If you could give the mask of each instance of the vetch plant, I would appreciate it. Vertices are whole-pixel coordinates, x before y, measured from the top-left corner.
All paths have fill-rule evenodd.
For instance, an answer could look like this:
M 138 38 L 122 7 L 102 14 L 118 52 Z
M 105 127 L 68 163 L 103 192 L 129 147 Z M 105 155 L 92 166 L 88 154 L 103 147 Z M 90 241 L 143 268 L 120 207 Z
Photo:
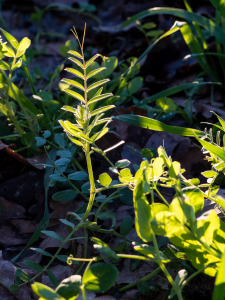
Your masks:
M 105 69 L 104 67 L 88 72 L 88 67 L 100 54 L 96 55 L 85 63 L 83 49 L 85 30 L 82 43 L 81 43 L 74 28 L 73 32 L 80 46 L 81 53 L 74 51 L 68 51 L 74 56 L 70 58 L 80 69 L 67 68 L 67 71 L 82 79 L 83 85 L 74 80 L 63 79 L 63 82 L 69 83 L 71 87 L 63 91 L 78 100 L 76 108 L 64 105 L 63 109 L 74 114 L 76 124 L 66 120 L 59 120 L 60 125 L 62 126 L 68 137 L 75 145 L 81 147 L 84 152 L 86 160 L 88 173 L 81 171 L 70 174 L 67 178 L 64 174 L 70 159 L 64 156 L 55 161 L 49 156 L 49 160 L 51 164 L 46 165 L 47 168 L 55 168 L 56 172 L 50 176 L 52 180 L 61 181 L 67 181 L 73 189 L 57 193 L 52 197 L 56 201 L 64 201 L 74 198 L 76 194 L 80 194 L 87 202 L 87 206 L 76 212 L 68 212 L 65 219 L 59 220 L 68 227 L 69 235 L 64 239 L 53 231 L 42 230 L 42 233 L 62 242 L 54 256 L 48 252 L 38 248 L 30 248 L 43 255 L 51 258 L 49 262 L 44 268 L 37 264 L 30 261 L 23 262 L 29 267 L 39 273 L 31 279 L 24 271 L 18 269 L 16 272 L 16 278 L 15 283 L 10 287 L 11 291 L 16 292 L 18 288 L 27 283 L 32 283 L 46 271 L 52 283 L 58 288 L 54 291 L 38 283 L 34 284 L 33 289 L 37 295 L 44 299 L 50 299 L 55 298 L 64 299 L 75 299 L 81 289 L 85 300 L 85 290 L 89 290 L 99 292 L 104 292 L 112 286 L 117 276 L 117 271 L 116 267 L 110 264 L 97 263 L 92 265 L 98 258 L 86 259 L 88 236 L 88 230 L 100 232 L 107 232 L 122 237 L 120 234 L 115 231 L 113 225 L 111 229 L 105 231 L 97 224 L 98 218 L 103 220 L 111 217 L 114 225 L 115 221 L 114 215 L 105 206 L 106 204 L 119 196 L 119 189 L 128 185 L 125 183 L 113 184 L 111 178 L 106 173 L 99 176 L 99 182 L 94 181 L 91 159 L 91 154 L 95 151 L 102 155 L 110 164 L 114 171 L 130 163 L 126 160 L 119 162 L 116 167 L 107 157 L 105 152 L 98 148 L 95 142 L 108 132 L 109 128 L 107 126 L 112 118 L 103 118 L 104 112 L 114 107 L 112 104 L 95 109 L 95 104 L 102 99 L 113 96 L 111 93 L 102 94 L 102 85 L 108 81 L 108 79 L 98 81 L 90 85 L 88 81 L 91 77 Z M 83 276 L 82 283 L 80 277 L 72 277 L 64 281 L 59 285 L 54 275 L 49 269 L 53 261 L 56 259 L 67 261 L 67 257 L 59 254 L 65 244 L 76 240 L 74 234 L 79 228 L 83 229 L 84 237 L 85 241 L 84 246 L 84 258 L 73 259 L 73 254 L 67 262 L 72 263 L 73 261 L 90 262 Z M 82 192 L 71 182 L 78 180 L 88 180 L 82 187 Z M 88 217 L 93 213 L 91 212 L 93 205 L 98 207 L 94 222 L 89 222 Z M 97 92 L 91 99 L 88 94 L 94 87 L 99 87 Z M 117 188 L 110 196 L 102 195 L 102 192 Z M 74 289 L 71 291 L 69 286 L 74 286 Z M 98 132 L 94 131 L 101 126 Z M 101 213 L 102 209 L 106 212 Z

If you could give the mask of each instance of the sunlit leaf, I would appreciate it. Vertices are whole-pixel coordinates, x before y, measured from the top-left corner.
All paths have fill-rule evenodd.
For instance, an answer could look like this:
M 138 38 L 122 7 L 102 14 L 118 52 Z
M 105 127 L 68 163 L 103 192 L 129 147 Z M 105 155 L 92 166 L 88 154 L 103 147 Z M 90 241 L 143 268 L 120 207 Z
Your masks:
M 93 89 L 105 83 L 111 81 L 108 79 L 105 79 L 98 81 L 92 84 L 88 87 L 87 92 L 88 92 Z
M 102 71 L 102 70 L 106 69 L 104 66 L 103 68 L 99 68 L 92 71 L 88 73 L 86 78 L 88 79 Z
M 111 184 L 112 180 L 110 176 L 106 173 L 101 173 L 103 174 L 99 175 L 99 181 L 101 184 L 102 185 L 106 187 L 107 187 Z
M 74 75 L 75 75 L 80 78 L 84 80 L 84 75 L 80 72 L 74 69 L 70 68 L 66 68 L 65 71 L 67 71 L 73 74 Z
M 70 60 L 76 64 L 78 66 L 83 69 L 84 69 L 84 67 L 82 63 L 78 60 L 75 58 L 69 57 L 69 61 Z
M 81 59 L 83 59 L 82 55 L 80 54 L 76 51 L 71 50 L 69 51 L 68 52 L 68 53 L 73 55 Z
M 69 95 L 83 102 L 84 104 L 85 102 L 85 101 L 83 97 L 84 96 L 82 96 L 76 92 L 68 89 L 64 89 L 63 91 Z
M 63 78 L 61 81 L 65 82 L 83 91 L 84 91 L 84 87 L 79 83 L 73 80 L 69 79 Z

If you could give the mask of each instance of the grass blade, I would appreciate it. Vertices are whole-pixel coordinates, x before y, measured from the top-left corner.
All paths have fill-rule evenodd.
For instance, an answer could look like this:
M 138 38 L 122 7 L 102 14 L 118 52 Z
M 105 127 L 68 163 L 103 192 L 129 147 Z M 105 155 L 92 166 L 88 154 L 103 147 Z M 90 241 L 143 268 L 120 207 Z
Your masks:
M 111 118 L 118 120 L 123 121 L 130 124 L 144 128 L 151 129 L 149 130 L 163 131 L 176 134 L 179 135 L 191 137 L 199 136 L 203 136 L 205 133 L 201 131 L 190 128 L 185 128 L 167 125 L 159 121 L 149 118 L 140 116 L 132 115 L 121 115 L 116 117 L 114 116 Z
M 182 84 L 178 86 L 172 87 L 151 96 L 142 100 L 138 105 L 138 106 L 156 101 L 156 100 L 164 97 L 168 97 L 172 95 L 185 90 L 196 86 L 200 86 L 206 84 L 220 84 L 218 85 L 222 84 L 218 82 L 197 82 L 197 81 L 195 82 Z
M 221 44 L 225 45 L 225 33 L 223 29 L 218 26 L 211 20 L 195 13 L 189 12 L 185 10 L 173 8 L 159 8 L 155 8 L 146 10 L 133 16 L 122 25 L 121 28 L 123 28 L 133 23 L 134 22 L 143 18 L 158 14 L 166 14 L 171 15 L 182 18 L 189 22 L 194 22 L 198 24 L 204 28 L 213 36 L 219 40 Z
M 217 145 L 217 146 L 205 141 L 200 139 L 196 136 L 196 138 L 199 142 L 205 149 L 209 151 L 216 156 L 225 162 L 225 150 Z

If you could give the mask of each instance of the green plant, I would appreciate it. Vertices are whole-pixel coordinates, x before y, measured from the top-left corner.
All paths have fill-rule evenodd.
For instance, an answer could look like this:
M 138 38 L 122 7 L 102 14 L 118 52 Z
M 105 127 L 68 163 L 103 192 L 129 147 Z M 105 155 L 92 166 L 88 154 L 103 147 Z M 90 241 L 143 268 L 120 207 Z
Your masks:
M 1 46 L 0 50 L 1 56 L 0 72 L 1 80 L 0 93 L 1 91 L 0 108 L 0 114 L 5 117 L 5 121 L 0 121 L 0 132 L 1 138 L 6 143 L 14 141 L 17 147 L 16 152 L 21 151 L 24 156 L 30 157 L 44 150 L 42 146 L 47 143 L 49 147 L 64 149 L 62 144 L 56 144 L 55 134 L 60 134 L 60 126 L 58 126 L 58 121 L 61 116 L 65 116 L 71 119 L 71 115 L 65 111 L 58 115 L 58 110 L 60 106 L 73 104 L 73 97 L 69 94 L 62 93 L 63 90 L 70 86 L 71 79 L 66 79 L 59 84 L 59 88 L 56 92 L 52 93 L 52 87 L 53 81 L 60 77 L 60 73 L 64 66 L 65 61 L 56 68 L 54 72 L 50 74 L 44 73 L 36 66 L 32 74 L 29 70 L 29 63 L 35 54 L 32 49 L 28 54 L 28 60 L 25 55 L 29 51 L 30 41 L 27 37 L 22 40 L 27 42 L 26 49 L 20 52 L 19 44 L 15 38 L 3 29 L 1 30 L 7 42 L 1 42 Z M 115 96 L 104 99 L 97 103 L 93 103 L 92 107 L 98 108 L 104 105 L 120 104 L 131 100 L 133 96 L 142 86 L 143 78 L 136 76 L 141 68 L 138 63 L 133 69 L 131 67 L 137 59 L 131 58 L 127 60 L 128 64 L 124 62 L 119 63 L 117 57 L 104 57 L 101 66 L 101 71 L 90 78 L 89 82 L 94 84 L 96 80 L 102 80 L 102 82 L 108 82 L 107 88 L 103 86 L 103 91 L 107 93 L 114 92 Z M 17 74 L 22 75 L 29 84 L 28 88 L 25 83 L 24 88 L 31 89 L 33 96 L 33 100 L 37 102 L 37 106 L 28 99 L 21 88 L 18 88 L 15 82 Z M 77 50 L 78 44 L 76 41 L 67 41 L 65 45 L 60 48 L 61 55 L 68 57 L 68 50 Z M 88 71 L 92 71 L 100 67 L 97 62 L 93 61 L 88 65 Z M 93 85 L 89 92 L 91 98 L 98 90 L 98 86 Z M 81 85 L 82 79 L 78 77 L 77 82 Z M 90 53 L 84 53 L 85 57 L 90 55 Z M 126 77 L 123 76 L 123 72 L 126 72 Z M 106 78 L 111 77 L 111 82 Z M 6 126 L 7 121 L 11 126 Z M 107 112 L 109 117 L 111 112 Z M 46 83 L 46 77 L 49 77 Z
M 179 29 L 183 36 L 183 37 L 191 52 L 198 62 L 201 67 L 205 73 L 210 76 L 213 80 L 218 81 L 224 84 L 225 77 L 224 76 L 224 68 L 219 69 L 218 64 L 213 59 L 214 56 L 217 56 L 220 62 L 220 65 L 223 66 L 224 62 L 225 55 L 223 49 L 225 45 L 224 18 L 225 14 L 223 2 L 211 0 L 210 1 L 216 10 L 216 15 L 215 20 L 210 19 L 197 14 L 192 12 L 192 10 L 190 6 L 186 0 L 184 0 L 185 5 L 187 10 L 178 9 L 174 8 L 155 8 L 144 11 L 135 15 L 125 22 L 122 26 L 123 27 L 127 26 L 132 23 L 140 20 L 145 17 L 154 15 L 159 14 L 167 14 L 175 16 L 184 19 L 188 23 L 180 22 L 175 23 L 178 31 Z M 207 43 L 208 37 L 214 37 L 216 46 L 216 52 L 211 52 Z M 149 47 L 148 49 L 145 51 L 149 51 Z
M 223 299 L 223 294 L 216 298 L 221 291 L 221 288 L 224 294 L 223 278 L 221 274 L 223 265 L 224 239 L 225 230 L 224 223 L 216 214 L 213 210 L 209 211 L 206 215 L 201 213 L 204 206 L 204 199 L 208 198 L 218 203 L 217 189 L 212 193 L 213 180 L 206 184 L 200 185 L 198 179 L 187 180 L 182 174 L 186 171 L 181 168 L 180 163 L 172 160 L 161 146 L 158 150 L 158 156 L 150 161 L 144 159 L 134 177 L 132 176 L 130 169 L 126 168 L 128 162 L 123 162 L 119 163 L 122 170 L 118 173 L 120 182 L 133 190 L 133 197 L 135 213 L 135 226 L 137 233 L 141 240 L 141 243 L 133 242 L 135 252 L 138 252 L 142 255 L 121 254 L 114 251 L 106 244 L 102 241 L 96 238 L 92 238 L 95 247 L 98 251 L 116 262 L 121 258 L 126 258 L 147 261 L 151 261 L 159 265 L 157 269 L 140 280 L 144 282 L 156 275 L 160 272 L 164 273 L 171 287 L 169 293 L 171 298 L 175 295 L 181 300 L 183 299 L 183 293 L 186 286 L 193 278 L 202 272 L 210 276 L 215 276 L 219 269 L 213 299 Z M 161 187 L 172 188 L 175 190 L 175 195 L 170 205 L 160 192 Z M 37 295 L 42 297 L 47 300 L 51 298 L 44 293 L 50 289 L 45 286 L 35 282 L 33 289 Z M 171 243 L 163 252 L 159 248 L 157 236 L 167 237 Z M 66 293 L 57 295 L 64 283 L 63 281 L 55 291 L 51 290 L 49 295 L 56 297 L 62 296 L 62 299 L 69 299 Z M 168 271 L 166 265 L 179 266 L 177 276 L 174 280 Z M 98 178 L 102 185 L 109 186 L 111 180 L 107 174 L 103 174 Z M 81 285 L 81 278 L 79 275 L 79 290 L 83 288 L 89 289 L 85 286 L 86 270 Z M 163 203 L 156 203 L 154 197 L 154 191 L 159 195 Z M 139 283 L 133 283 L 119 289 L 122 292 L 134 286 Z M 68 264 L 79 260 L 69 256 Z M 102 258 L 85 259 L 91 262 L 102 259 Z M 101 264 L 100 270 L 108 267 L 108 265 Z M 76 297 L 79 292 L 75 291 L 70 296 Z M 95 291 L 106 291 L 95 286 Z M 101 285 L 101 275 L 98 279 L 98 284 Z M 66 280 L 71 285 L 72 277 Z M 193 265 L 196 270 L 189 266 L 189 261 Z M 201 189 L 207 187 L 207 192 Z M 196 214 L 200 214 L 200 217 L 196 218 Z M 223 198 L 219 201 L 225 203 Z M 150 204 L 148 200 L 150 195 Z M 98 262 L 95 266 L 98 268 Z M 69 292 L 68 286 L 66 291 Z M 202 175 L 206 175 L 205 171 Z
M 157 25 L 155 23 L 151 22 L 149 22 L 142 24 L 137 20 L 136 22 L 138 30 L 140 30 L 144 35 L 149 45 L 151 41 L 156 41 L 163 32 L 163 30 L 153 30 Z
M 140 281 L 144 282 L 163 270 L 171 286 L 170 294 L 172 298 L 177 293 L 178 300 L 182 300 L 182 292 L 187 283 L 196 275 L 202 272 L 214 276 L 220 267 L 224 244 L 224 224 L 214 212 L 197 220 L 195 214 L 201 212 L 204 204 L 204 198 L 209 198 L 223 208 L 224 200 L 217 195 L 218 188 L 214 186 L 216 176 L 222 169 L 216 167 L 224 162 L 224 149 L 219 146 L 219 137 L 217 133 L 217 143 L 213 142 L 211 133 L 191 129 L 168 126 L 156 120 L 137 116 L 120 116 L 116 118 L 147 128 L 155 130 L 163 130 L 187 136 L 199 136 L 203 146 L 210 151 L 210 158 L 213 164 L 213 169 L 204 174 L 207 178 L 212 178 L 207 184 L 201 185 L 197 179 L 187 180 L 183 175 L 183 170 L 178 162 L 173 162 L 166 154 L 162 146 L 158 150 L 158 157 L 152 152 L 142 151 L 141 155 L 144 159 L 134 177 L 127 166 L 131 163 L 126 159 L 113 163 L 107 158 L 106 154 L 109 149 L 102 151 L 95 143 L 109 131 L 108 125 L 112 118 L 106 115 L 114 106 L 118 98 L 113 96 L 111 92 L 117 89 L 120 103 L 133 98 L 132 94 L 129 90 L 129 80 L 138 73 L 138 59 L 132 60 L 130 68 L 121 64 L 121 69 L 125 68 L 125 75 L 119 75 L 104 95 L 102 85 L 108 83 L 107 74 L 110 75 L 118 63 L 115 58 L 107 59 L 98 54 L 86 61 L 84 55 L 84 36 L 82 42 L 79 41 L 76 31 L 73 31 L 80 47 L 80 52 L 73 50 L 69 51 L 71 61 L 77 66 L 65 70 L 76 76 L 76 80 L 68 79 L 62 79 L 61 88 L 68 96 L 66 105 L 62 106 L 63 112 L 54 120 L 59 122 L 69 139 L 65 139 L 64 133 L 54 133 L 51 140 L 47 140 L 51 135 L 51 131 L 45 130 L 42 136 L 35 137 L 40 146 L 48 142 L 52 147 L 51 152 L 47 153 L 49 146 L 45 147 L 48 157 L 46 179 L 45 184 L 47 193 L 49 183 L 52 187 L 58 182 L 63 184 L 64 190 L 53 195 L 53 201 L 67 201 L 73 199 L 78 193 L 88 203 L 74 212 L 68 212 L 65 218 L 60 220 L 68 229 L 69 235 L 64 239 L 53 231 L 47 231 L 48 217 L 48 204 L 46 200 L 45 216 L 26 248 L 30 246 L 42 233 L 60 241 L 61 245 L 54 255 L 39 248 L 30 248 L 50 258 L 49 263 L 44 267 L 31 261 L 24 261 L 26 266 L 38 272 L 33 278 L 18 268 L 16 272 L 15 283 L 10 288 L 12 292 L 16 292 L 22 285 L 35 282 L 38 277 L 46 272 L 55 287 L 55 291 L 39 283 L 33 283 L 33 291 L 42 299 L 75 299 L 81 290 L 85 300 L 86 298 L 85 290 L 100 292 L 104 292 L 112 286 L 116 279 L 118 271 L 113 264 L 118 262 L 122 258 L 153 261 L 160 267 Z M 115 229 L 115 214 L 109 211 L 107 204 L 116 198 L 121 197 L 122 189 L 128 187 L 133 193 L 135 213 L 135 225 L 137 233 L 142 241 L 134 244 L 134 250 L 140 252 L 143 256 L 126 254 L 126 249 L 121 255 L 119 249 L 111 250 L 103 241 L 93 237 L 94 248 L 111 259 L 111 264 L 100 263 L 101 257 L 86 258 L 87 253 L 88 233 L 93 231 L 118 236 L 128 242 L 133 242 L 125 237 L 133 227 L 131 218 L 124 219 L 120 227 L 120 234 Z M 70 263 L 82 262 L 78 272 L 83 268 L 85 262 L 89 262 L 83 276 L 75 275 L 63 281 L 59 284 L 53 273 L 49 269 L 55 259 Z M 110 171 L 118 174 L 119 181 L 113 181 L 106 172 L 99 176 L 98 181 L 94 179 L 91 158 L 93 151 L 99 154 L 110 163 Z M 69 240 L 73 244 L 77 238 L 73 235 L 79 228 L 83 228 L 84 244 L 83 258 L 73 258 L 74 253 L 69 257 L 59 254 L 64 246 Z M 172 88 L 150 97 L 150 102 L 170 95 L 178 91 L 204 83 L 192 83 L 178 87 Z M 176 195 L 170 205 L 159 191 L 161 187 L 174 188 Z M 170 238 L 171 246 L 163 253 L 157 243 L 156 235 Z M 177 263 L 182 270 L 178 272 L 177 278 L 173 280 L 167 269 L 166 264 Z M 87 167 L 87 171 L 81 167 L 74 157 L 74 153 L 80 149 L 79 153 L 84 153 Z M 98 220 L 112 219 L 111 229 L 105 230 L 98 224 Z M 219 270 L 215 291 L 215 296 L 223 282 L 221 272 Z M 165 204 L 155 202 L 153 190 L 157 193 Z M 88 218 L 92 215 L 92 206 L 98 207 L 92 223 Z M 9 85 L 3 86 L 3 90 L 12 84 L 14 90 L 11 76 L 7 76 Z M 98 65 L 95 61 L 100 56 L 103 60 L 102 66 Z M 221 125 L 218 129 L 224 129 L 224 121 L 219 119 Z M 163 103 L 162 110 L 168 103 L 167 97 Z M 13 63 L 10 62 L 9 72 L 13 71 Z M 28 38 L 20 44 L 29 44 Z M 188 265 L 189 260 L 197 271 Z M 119 290 L 123 291 L 132 285 L 130 285 Z M 143 106 L 149 99 L 142 101 Z M 13 57 L 16 63 L 17 53 Z M 111 189 L 115 189 L 114 193 L 110 193 Z M 16 45 L 17 52 L 21 49 Z M 72 116 L 67 120 L 67 114 Z M 208 191 L 202 191 L 202 186 Z M 187 279 L 187 271 L 190 275 Z M 158 101 L 159 107 L 162 102 Z M 152 200 L 150 205 L 148 199 Z M 6 35 L 10 41 L 10 36 Z
M 83 276 L 82 283 L 80 277 L 73 277 L 61 283 L 55 292 L 39 284 L 35 284 L 33 288 L 36 293 L 43 298 L 48 299 L 52 297 L 60 297 L 58 294 L 65 298 L 63 286 L 70 285 L 71 282 L 77 282 L 77 288 L 71 292 L 70 297 L 76 297 L 81 289 L 85 300 L 85 289 L 100 292 L 105 291 L 112 286 L 117 276 L 117 271 L 115 266 L 96 263 L 91 267 L 91 263 L 97 261 L 97 258 L 87 259 L 86 255 L 88 239 L 88 230 L 100 232 L 105 232 L 97 223 L 98 218 L 103 219 L 112 218 L 114 224 L 115 219 L 113 214 L 105 207 L 107 203 L 120 196 L 118 193 L 120 189 L 128 184 L 113 182 L 107 173 L 99 175 L 99 182 L 95 182 L 93 174 L 91 159 L 91 154 L 95 151 L 103 156 L 111 165 L 114 171 L 118 168 L 126 166 L 129 162 L 125 160 L 118 163 L 114 166 L 106 156 L 106 152 L 99 149 L 95 143 L 99 139 L 106 134 L 109 129 L 107 126 L 112 118 L 103 118 L 104 112 L 114 107 L 112 104 L 95 109 L 95 104 L 102 99 L 113 96 L 112 93 L 102 94 L 102 88 L 99 87 L 108 81 L 107 79 L 98 81 L 89 85 L 89 79 L 106 68 L 104 67 L 89 71 L 88 67 L 95 59 L 101 55 L 97 54 L 85 63 L 83 49 L 84 37 L 81 44 L 74 29 L 74 34 L 78 41 L 80 47 L 81 53 L 71 50 L 70 52 L 72 61 L 79 66 L 80 70 L 69 68 L 68 71 L 81 78 L 83 82 L 82 84 L 74 80 L 69 80 L 70 86 L 79 88 L 82 92 L 81 94 L 69 88 L 65 88 L 64 92 L 75 98 L 78 102 L 77 108 L 64 105 L 63 110 L 68 111 L 74 115 L 76 124 L 72 123 L 67 120 L 59 120 L 60 125 L 62 126 L 70 141 L 76 146 L 81 147 L 84 152 L 86 160 L 88 173 L 84 171 L 73 172 L 67 177 L 64 173 L 72 158 L 73 151 L 65 149 L 58 154 L 62 158 L 55 160 L 56 154 L 49 154 L 48 163 L 46 164 L 48 175 L 52 173 L 52 169 L 55 169 L 54 174 L 50 175 L 50 179 L 54 182 L 67 182 L 72 189 L 63 191 L 57 193 L 52 197 L 56 201 L 67 201 L 79 194 L 86 200 L 87 204 L 75 212 L 68 212 L 65 219 L 59 220 L 68 227 L 69 235 L 64 239 L 53 231 L 42 230 L 46 224 L 42 224 L 35 233 L 28 245 L 29 246 L 37 238 L 40 231 L 46 235 L 61 241 L 61 245 L 54 255 L 37 248 L 30 248 L 51 259 L 44 269 L 39 265 L 30 261 L 23 262 L 30 268 L 39 272 L 31 279 L 23 270 L 17 269 L 15 283 L 10 287 L 11 291 L 16 292 L 22 286 L 27 283 L 32 283 L 42 274 L 46 272 L 55 286 L 57 281 L 49 269 L 54 260 L 57 259 L 64 261 L 68 258 L 59 254 L 65 244 L 69 241 L 75 242 L 74 234 L 79 228 L 83 228 L 85 241 L 84 250 L 84 258 L 79 259 L 75 259 L 71 257 L 69 261 L 73 261 L 90 262 Z M 92 213 L 91 211 L 94 204 L 99 209 L 95 215 L 95 222 L 91 222 L 87 219 Z M 103 279 L 97 284 L 93 277 L 92 271 L 96 275 L 102 272 Z M 77 188 L 75 183 L 77 180 L 86 182 L 81 186 L 81 190 Z M 98 87 L 97 93 L 90 97 L 89 93 L 94 87 Z M 117 190 L 108 196 L 101 193 L 106 192 L 112 188 Z M 120 236 L 114 229 L 113 223 L 112 228 L 106 232 Z M 62 133 L 57 139 L 63 144 L 64 137 Z M 101 125 L 104 125 L 97 133 L 96 130 Z M 110 280 L 105 276 L 110 272 Z M 63 78 L 63 83 L 67 80 Z

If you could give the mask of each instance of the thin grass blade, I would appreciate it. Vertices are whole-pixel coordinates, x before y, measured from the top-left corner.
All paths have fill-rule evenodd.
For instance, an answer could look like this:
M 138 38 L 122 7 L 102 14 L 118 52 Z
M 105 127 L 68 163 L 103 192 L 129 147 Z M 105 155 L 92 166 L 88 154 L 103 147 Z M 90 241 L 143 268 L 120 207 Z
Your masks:
M 140 116 L 132 115 L 121 115 L 116 117 L 114 116 L 111 118 L 118 120 L 137 126 L 144 128 L 151 129 L 149 130 L 163 131 L 176 134 L 179 135 L 192 137 L 199 136 L 203 136 L 206 134 L 202 131 L 197 130 L 190 128 L 185 128 L 167 125 L 159 121 L 149 118 Z

